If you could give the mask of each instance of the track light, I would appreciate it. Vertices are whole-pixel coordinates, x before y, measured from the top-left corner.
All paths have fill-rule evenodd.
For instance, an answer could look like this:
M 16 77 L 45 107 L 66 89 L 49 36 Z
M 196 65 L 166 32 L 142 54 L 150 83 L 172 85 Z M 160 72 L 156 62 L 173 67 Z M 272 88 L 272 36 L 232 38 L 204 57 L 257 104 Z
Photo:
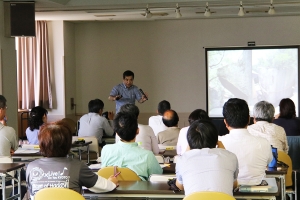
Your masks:
M 245 15 L 244 10 L 242 3 L 242 1 L 240 1 L 240 5 L 239 9 L 238 16 L 244 16 Z
M 177 2 L 175 11 L 176 15 L 176 18 L 181 18 L 182 16 L 181 12 L 180 11 L 180 6 L 179 8 L 178 4 Z
M 207 1 L 204 15 L 205 17 L 209 17 L 211 14 L 210 10 L 208 6 L 208 2 Z
M 152 14 L 149 9 L 148 5 L 147 3 L 147 7 L 145 11 L 145 17 L 147 18 L 151 18 L 152 16 Z
M 275 14 L 275 7 L 273 5 L 273 0 L 270 1 L 270 5 L 269 9 L 268 14 L 273 15 Z

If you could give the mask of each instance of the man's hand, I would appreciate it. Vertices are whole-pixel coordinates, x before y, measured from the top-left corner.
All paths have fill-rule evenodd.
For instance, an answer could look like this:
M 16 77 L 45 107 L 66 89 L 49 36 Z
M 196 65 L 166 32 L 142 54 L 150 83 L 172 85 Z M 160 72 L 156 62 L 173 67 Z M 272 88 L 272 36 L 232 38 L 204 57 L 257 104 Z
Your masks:
M 148 95 L 145 91 L 145 95 L 142 95 L 142 97 L 139 101 L 139 103 L 142 103 L 146 101 L 147 99 L 148 101 Z
M 117 186 L 119 185 L 118 182 L 118 181 L 117 177 L 114 176 L 112 175 L 107 179 L 111 181 Z
M 114 112 L 110 111 L 112 112 L 108 112 L 108 118 L 109 120 L 113 120 L 114 116 Z

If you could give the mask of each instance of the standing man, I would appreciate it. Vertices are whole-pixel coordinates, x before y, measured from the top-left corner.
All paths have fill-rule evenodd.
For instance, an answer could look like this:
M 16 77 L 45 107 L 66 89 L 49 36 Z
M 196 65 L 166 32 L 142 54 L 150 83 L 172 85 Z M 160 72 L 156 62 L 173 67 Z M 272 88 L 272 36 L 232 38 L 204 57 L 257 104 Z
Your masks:
M 123 73 L 123 83 L 116 85 L 112 90 L 108 99 L 112 101 L 116 101 L 116 113 L 118 113 L 120 109 L 121 106 L 129 103 L 130 104 L 135 104 L 135 100 L 136 100 L 140 103 L 141 103 L 145 102 L 148 98 L 147 99 L 147 94 L 141 94 L 137 86 L 133 85 L 134 75 L 133 71 L 128 70 Z

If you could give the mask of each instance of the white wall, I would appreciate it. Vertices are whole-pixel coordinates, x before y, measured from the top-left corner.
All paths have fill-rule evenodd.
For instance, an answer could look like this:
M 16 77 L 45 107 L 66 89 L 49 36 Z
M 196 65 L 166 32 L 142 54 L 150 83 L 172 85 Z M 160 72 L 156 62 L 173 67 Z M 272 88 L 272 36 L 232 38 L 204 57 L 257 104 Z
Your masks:
M 170 101 L 173 109 L 180 113 L 189 113 L 197 108 L 206 109 L 206 86 L 205 53 L 204 47 L 246 46 L 248 41 L 255 41 L 257 45 L 287 45 L 300 44 L 300 16 L 291 17 L 238 18 L 227 19 L 179 20 L 140 22 L 88 22 L 75 24 L 76 92 L 77 113 L 87 113 L 87 104 L 90 99 L 97 98 L 104 100 L 106 110 L 115 110 L 115 104 L 107 99 L 112 87 L 122 81 L 122 72 L 128 69 L 132 70 L 136 75 L 134 83 L 149 93 L 149 101 L 143 104 L 138 104 L 141 113 L 155 112 L 158 101 L 165 99 Z

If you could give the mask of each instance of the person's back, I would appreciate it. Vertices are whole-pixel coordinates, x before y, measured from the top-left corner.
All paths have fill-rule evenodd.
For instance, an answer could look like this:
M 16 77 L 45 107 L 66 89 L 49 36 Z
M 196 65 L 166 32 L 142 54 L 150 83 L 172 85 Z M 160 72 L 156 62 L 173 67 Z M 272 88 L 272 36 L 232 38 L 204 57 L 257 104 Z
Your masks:
M 162 120 L 162 116 L 166 110 L 170 110 L 171 108 L 170 103 L 168 101 L 164 100 L 158 104 L 157 113 L 158 115 L 150 117 L 148 123 L 149 125 L 153 130 L 156 137 L 158 133 L 167 129 L 167 125 L 166 127 Z
M 138 144 L 135 142 L 136 136 L 139 132 L 136 116 L 130 113 L 127 113 L 120 111 L 116 116 L 114 120 L 114 129 L 117 135 L 120 137 L 121 141 L 115 144 L 107 145 L 102 149 L 101 158 L 102 163 L 101 164 L 102 167 L 111 166 L 126 167 L 130 169 L 136 173 L 142 180 L 147 180 L 151 174 L 162 174 L 162 169 L 159 164 L 152 152 L 138 147 Z M 121 106 L 121 108 L 126 105 Z
M 13 150 L 13 151 L 18 149 L 18 143 L 16 134 L 15 130 L 11 127 L 7 126 L 4 126 L 1 122 L 0 125 L 0 156 L 10 157 L 11 155 L 11 150 Z
M 176 165 L 176 173 L 177 181 L 176 185 L 180 187 L 184 186 L 185 195 L 188 195 L 194 192 L 203 191 L 213 191 L 226 193 L 232 196 L 233 186 L 238 174 L 238 164 L 237 157 L 232 153 L 224 149 L 215 148 L 218 140 L 217 130 L 211 122 L 202 120 L 198 120 L 191 125 L 187 134 L 188 141 L 190 150 L 186 151 L 182 156 L 178 157 Z
M 300 120 L 296 118 L 292 118 L 288 119 L 284 118 L 278 118 L 273 121 L 273 123 L 279 126 L 283 127 L 286 133 L 286 136 L 300 136 Z

